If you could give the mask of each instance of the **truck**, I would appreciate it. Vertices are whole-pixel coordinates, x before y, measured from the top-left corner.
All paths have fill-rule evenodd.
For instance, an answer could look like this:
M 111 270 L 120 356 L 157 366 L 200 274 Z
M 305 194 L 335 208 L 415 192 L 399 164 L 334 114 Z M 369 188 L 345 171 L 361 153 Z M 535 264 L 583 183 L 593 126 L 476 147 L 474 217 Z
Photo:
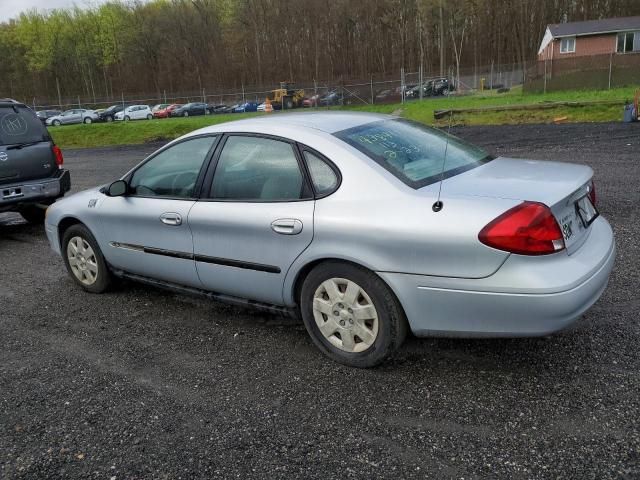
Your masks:
M 24 219 L 31 223 L 43 223 L 47 207 L 70 190 L 70 172 L 63 168 L 63 156 L 59 147 L 55 144 L 41 121 L 29 107 L 12 99 L 0 99 L 0 213 L 10 211 L 19 213 Z
M 280 88 L 271 91 L 267 98 L 275 110 L 287 110 L 295 108 L 299 108 L 303 106 L 303 102 L 305 95 L 305 91 L 302 89 L 296 89 L 293 84 L 286 82 L 280 82 Z

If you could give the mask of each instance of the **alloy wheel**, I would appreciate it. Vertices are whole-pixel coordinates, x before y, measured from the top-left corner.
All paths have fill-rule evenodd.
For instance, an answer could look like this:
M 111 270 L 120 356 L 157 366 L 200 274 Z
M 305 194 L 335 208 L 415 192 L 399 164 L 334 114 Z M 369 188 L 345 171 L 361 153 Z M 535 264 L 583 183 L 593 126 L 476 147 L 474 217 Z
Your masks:
M 72 271 L 76 278 L 84 285 L 91 285 L 96 282 L 98 275 L 98 262 L 94 251 L 87 241 L 81 237 L 75 236 L 70 239 L 67 245 L 67 258 Z
M 378 335 L 379 323 L 377 311 L 369 295 L 357 284 L 351 280 L 340 278 L 332 278 L 325 281 L 316 289 L 313 300 L 313 314 L 317 327 L 326 340 L 340 350 L 351 353 L 363 352 L 373 345 Z

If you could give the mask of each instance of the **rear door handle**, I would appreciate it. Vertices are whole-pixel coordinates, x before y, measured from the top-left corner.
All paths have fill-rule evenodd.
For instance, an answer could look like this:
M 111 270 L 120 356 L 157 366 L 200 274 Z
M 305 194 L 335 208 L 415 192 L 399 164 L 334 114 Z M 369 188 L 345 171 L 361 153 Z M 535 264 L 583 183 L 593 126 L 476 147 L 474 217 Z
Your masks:
M 300 233 L 303 229 L 303 224 L 300 220 L 296 219 L 278 219 L 271 223 L 271 227 L 273 231 L 279 234 L 288 235 L 296 235 Z
M 172 226 L 180 226 L 182 223 L 182 218 L 180 214 L 171 212 L 165 212 L 167 213 L 163 213 L 160 217 L 161 222 L 167 225 Z

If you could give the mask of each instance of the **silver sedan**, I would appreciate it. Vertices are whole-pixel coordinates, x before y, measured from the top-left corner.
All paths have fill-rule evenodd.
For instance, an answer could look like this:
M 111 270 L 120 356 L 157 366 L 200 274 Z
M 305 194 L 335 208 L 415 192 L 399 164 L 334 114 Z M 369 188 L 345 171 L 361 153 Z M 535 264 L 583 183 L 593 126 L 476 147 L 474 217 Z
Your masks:
M 482 150 L 439 131 L 395 117 L 352 113 L 309 113 L 250 119 L 204 128 L 171 142 L 113 183 L 59 200 L 47 211 L 46 230 L 52 248 L 62 256 L 72 280 L 89 292 L 105 292 L 115 279 L 123 277 L 174 290 L 202 294 L 215 299 L 301 316 L 315 345 L 330 358 L 351 366 L 368 367 L 380 363 L 401 345 L 409 329 L 417 336 L 540 336 L 560 330 L 579 318 L 604 292 L 616 253 L 611 227 L 597 211 L 592 169 L 581 165 L 492 157 Z

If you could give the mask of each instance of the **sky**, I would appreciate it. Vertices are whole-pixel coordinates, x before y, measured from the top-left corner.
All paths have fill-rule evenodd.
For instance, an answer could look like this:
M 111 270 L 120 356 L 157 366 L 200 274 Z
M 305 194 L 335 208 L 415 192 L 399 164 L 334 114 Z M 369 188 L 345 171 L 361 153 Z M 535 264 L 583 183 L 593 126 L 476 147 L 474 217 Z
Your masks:
M 4 22 L 19 15 L 23 11 L 35 8 L 39 10 L 45 10 L 57 8 L 66 8 L 71 7 L 75 4 L 81 7 L 87 7 L 104 3 L 108 0 L 0 0 L 0 22 Z

